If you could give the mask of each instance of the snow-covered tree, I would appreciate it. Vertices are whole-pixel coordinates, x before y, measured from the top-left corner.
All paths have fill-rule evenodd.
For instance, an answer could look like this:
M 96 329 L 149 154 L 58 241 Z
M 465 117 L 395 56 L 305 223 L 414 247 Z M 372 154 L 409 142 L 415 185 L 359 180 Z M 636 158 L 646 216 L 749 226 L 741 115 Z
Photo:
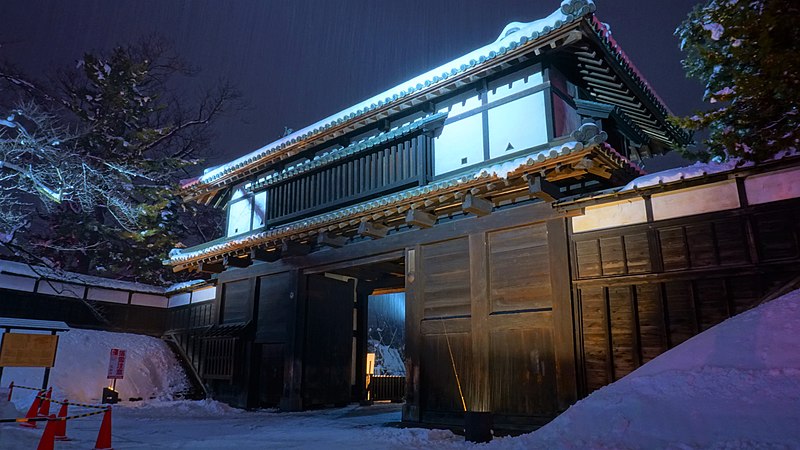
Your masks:
M 57 118 L 34 103 L 26 103 L 8 111 L 5 118 L 0 119 L 0 231 L 3 241 L 10 242 L 16 232 L 26 224 L 32 200 L 38 199 L 46 210 L 51 211 L 62 203 L 68 203 L 83 211 L 93 210 L 101 205 L 122 225 L 135 225 L 141 214 L 139 206 L 131 203 L 120 182 L 123 178 L 129 180 L 134 174 L 130 169 L 103 161 L 82 157 L 75 149 L 75 138 L 66 127 L 62 126 Z
M 37 103 L 37 114 L 23 114 L 24 108 L 9 108 L 7 137 L 35 146 L 34 150 L 0 155 L 8 168 L 10 163 L 24 170 L 14 172 L 5 184 L 17 183 L 18 196 L 5 189 L 7 211 L 15 211 L 0 231 L 17 237 L 16 246 L 65 270 L 156 283 L 174 280 L 161 264 L 166 252 L 176 244 L 206 241 L 222 223 L 219 215 L 198 205 L 182 203 L 178 191 L 179 179 L 187 177 L 187 168 L 198 163 L 207 144 L 209 126 L 236 98 L 235 90 L 225 84 L 204 92 L 196 102 L 187 102 L 187 94 L 174 92 L 181 78 L 194 72 L 157 41 L 151 40 L 141 44 L 116 48 L 107 54 L 87 53 L 74 68 L 60 73 L 56 81 L 48 84 L 34 82 L 8 69 L 0 69 L 0 90 L 6 87 L 3 98 Z M 24 233 L 11 233 L 19 230 L 21 205 L 37 199 L 38 213 L 32 217 L 34 223 Z M 43 145 L 21 137 L 21 117 L 31 120 L 43 118 L 34 129 Z M 96 180 L 76 189 L 70 180 L 87 179 L 90 169 L 98 171 Z M 60 197 L 41 195 L 49 190 Z
M 704 100 L 710 104 L 710 109 L 692 116 L 674 119 L 679 125 L 692 130 L 709 130 L 706 145 L 709 151 L 698 155 L 702 158 L 710 156 L 739 158 L 743 161 L 763 161 L 783 152 L 792 152 L 800 147 L 800 54 L 800 3 L 776 0 L 711 0 L 696 7 L 675 31 L 686 55 L 683 64 L 689 76 L 697 78 L 705 84 Z

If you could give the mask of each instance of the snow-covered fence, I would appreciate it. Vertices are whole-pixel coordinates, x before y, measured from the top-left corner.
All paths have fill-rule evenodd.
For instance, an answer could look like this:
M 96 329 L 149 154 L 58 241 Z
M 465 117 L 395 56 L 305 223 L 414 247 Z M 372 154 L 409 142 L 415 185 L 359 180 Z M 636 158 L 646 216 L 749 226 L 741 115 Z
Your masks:
M 210 304 L 216 296 L 216 286 L 201 279 L 166 287 L 115 280 L 50 269 L 46 267 L 34 266 L 22 263 L 0 260 L 0 292 L 5 300 L 0 305 L 0 315 L 43 320 L 65 320 L 73 326 L 140 333 L 159 336 L 165 332 L 170 310 L 198 303 Z
M 55 270 L 16 262 L 0 260 L 0 289 L 39 294 L 57 297 L 72 298 L 96 302 L 136 305 L 157 308 L 167 308 L 213 300 L 216 294 L 216 287 L 203 280 L 196 280 L 167 287 L 156 286 L 140 283 L 122 281 Z

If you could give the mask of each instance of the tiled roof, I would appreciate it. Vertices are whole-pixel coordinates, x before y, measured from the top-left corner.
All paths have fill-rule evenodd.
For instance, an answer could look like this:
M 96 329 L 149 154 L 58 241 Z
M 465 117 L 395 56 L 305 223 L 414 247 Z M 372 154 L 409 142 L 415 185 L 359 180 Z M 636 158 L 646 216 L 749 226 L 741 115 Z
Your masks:
M 209 170 L 201 176 L 187 181 L 182 185 L 186 189 L 191 189 L 200 185 L 220 183 L 233 173 L 255 164 L 271 155 L 282 151 L 314 136 L 327 132 L 333 128 L 390 104 L 399 103 L 411 95 L 485 64 L 541 38 L 595 11 L 596 7 L 592 0 L 563 0 L 557 10 L 545 18 L 527 23 L 510 23 L 496 41 L 359 103 L 350 108 L 346 109 L 228 163 Z
M 448 113 L 444 112 L 424 117 L 402 125 L 386 132 L 367 138 L 343 148 L 335 149 L 313 158 L 264 177 L 255 182 L 246 189 L 251 191 L 277 183 L 353 155 L 362 152 L 425 128 L 425 126 L 446 118 Z
M 176 249 L 171 252 L 170 259 L 163 262 L 169 265 L 182 265 L 187 263 L 236 251 L 243 248 L 251 248 L 299 235 L 321 230 L 344 221 L 361 220 L 369 217 L 373 214 L 403 205 L 409 205 L 434 195 L 471 187 L 478 180 L 485 181 L 507 177 L 541 165 L 546 162 L 591 148 L 600 148 L 618 167 L 625 167 L 638 174 L 645 174 L 642 170 L 620 155 L 605 144 L 606 134 L 592 124 L 586 124 L 573 134 L 575 139 L 547 149 L 536 151 L 502 163 L 488 165 L 459 176 L 408 189 L 400 192 L 273 228 L 227 239 L 220 240 L 201 246 L 182 250 Z
M 646 79 L 622 49 L 616 41 L 607 25 L 599 20 L 596 16 L 591 16 L 591 23 L 601 42 L 605 45 L 613 59 L 625 73 L 638 87 L 662 116 L 663 119 L 672 115 L 666 104 L 657 93 L 650 85 Z M 679 143 L 684 143 L 689 142 L 690 136 L 686 131 L 668 123 L 664 126 L 678 139 Z

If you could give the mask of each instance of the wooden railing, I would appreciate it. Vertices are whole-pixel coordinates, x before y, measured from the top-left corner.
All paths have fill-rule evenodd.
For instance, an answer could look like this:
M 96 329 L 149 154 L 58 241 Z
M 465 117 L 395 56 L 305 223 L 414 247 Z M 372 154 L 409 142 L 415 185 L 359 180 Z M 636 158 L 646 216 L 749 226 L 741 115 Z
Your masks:
M 402 402 L 405 395 L 405 388 L 406 380 L 404 376 L 384 375 L 372 375 L 370 379 L 369 389 L 370 395 L 370 400 L 377 401 L 382 401 L 389 400 L 393 402 Z
M 426 151 L 430 138 L 423 136 L 416 136 L 377 151 L 358 155 L 331 166 L 324 167 L 297 178 L 292 178 L 268 188 L 268 205 L 266 213 L 268 223 L 273 224 L 290 221 L 297 218 L 370 198 L 409 186 L 424 183 Z
M 202 366 L 202 377 L 205 379 L 216 379 L 229 380 L 233 379 L 234 372 L 235 352 L 238 338 L 232 337 L 222 337 L 218 338 L 210 338 L 204 339 L 205 355 Z

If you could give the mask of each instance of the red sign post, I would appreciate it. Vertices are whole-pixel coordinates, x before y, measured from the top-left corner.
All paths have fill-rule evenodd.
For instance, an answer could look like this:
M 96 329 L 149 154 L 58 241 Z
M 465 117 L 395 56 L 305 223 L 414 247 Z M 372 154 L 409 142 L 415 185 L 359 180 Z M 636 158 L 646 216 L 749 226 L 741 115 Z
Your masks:
M 107 376 L 107 378 L 113 380 L 112 389 L 115 390 L 116 380 L 124 378 L 124 372 L 126 356 L 126 350 L 114 348 L 112 348 L 110 354 Z

